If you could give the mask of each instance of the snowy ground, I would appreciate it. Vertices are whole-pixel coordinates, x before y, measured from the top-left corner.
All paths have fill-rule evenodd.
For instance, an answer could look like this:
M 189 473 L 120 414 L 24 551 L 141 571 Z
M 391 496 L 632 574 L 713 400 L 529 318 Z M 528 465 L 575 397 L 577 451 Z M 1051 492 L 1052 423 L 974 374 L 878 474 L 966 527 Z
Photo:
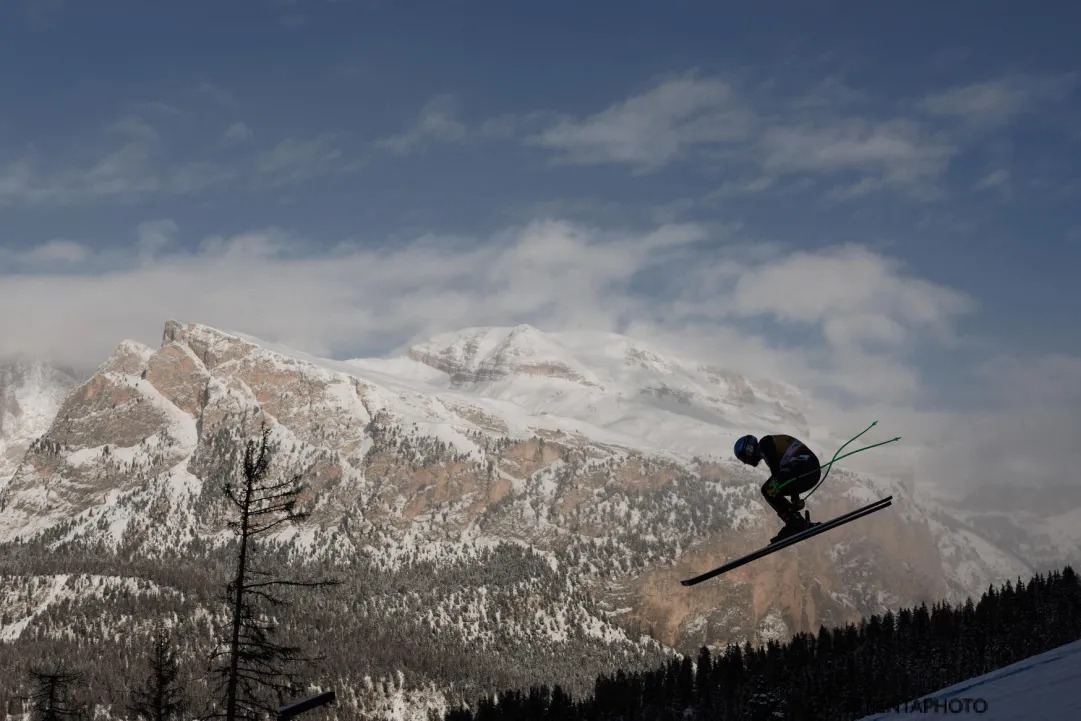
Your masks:
M 1081 718 L 1081 640 L 984 675 L 949 687 L 894 711 L 867 717 L 863 721 L 910 718 L 914 715 L 958 715 L 997 721 L 1019 721 L 1033 719 L 1044 721 L 1072 721 Z

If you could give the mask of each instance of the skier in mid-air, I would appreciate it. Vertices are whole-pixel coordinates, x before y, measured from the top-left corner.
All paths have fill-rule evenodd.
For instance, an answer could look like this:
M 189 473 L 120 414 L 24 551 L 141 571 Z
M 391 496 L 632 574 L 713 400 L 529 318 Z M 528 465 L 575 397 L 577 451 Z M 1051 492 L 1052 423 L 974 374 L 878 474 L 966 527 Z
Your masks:
M 789 435 L 767 435 L 760 440 L 751 434 L 738 439 L 734 447 L 735 456 L 742 462 L 755 468 L 764 459 L 772 475 L 761 488 L 766 500 L 785 524 L 779 534 L 770 539 L 771 544 L 819 524 L 810 522 L 809 515 L 800 515 L 805 505 L 799 496 L 815 487 L 821 477 L 821 465 L 817 457 L 804 443 Z
M 759 439 L 751 435 L 744 436 L 735 443 L 734 450 L 736 457 L 742 462 L 755 468 L 764 459 L 772 475 L 760 489 L 767 502 L 785 523 L 779 534 L 773 537 L 765 547 L 726 562 L 722 565 L 692 578 L 681 580 L 682 586 L 693 586 L 734 570 L 804 540 L 890 507 L 894 497 L 888 496 L 824 522 L 811 522 L 808 514 L 800 516 L 805 504 L 799 495 L 812 490 L 824 480 L 819 460 L 806 444 L 791 436 L 776 434 Z M 841 451 L 875 425 L 877 421 L 840 448 L 827 466 L 832 466 L 838 459 L 900 440 L 898 437 L 841 455 Z

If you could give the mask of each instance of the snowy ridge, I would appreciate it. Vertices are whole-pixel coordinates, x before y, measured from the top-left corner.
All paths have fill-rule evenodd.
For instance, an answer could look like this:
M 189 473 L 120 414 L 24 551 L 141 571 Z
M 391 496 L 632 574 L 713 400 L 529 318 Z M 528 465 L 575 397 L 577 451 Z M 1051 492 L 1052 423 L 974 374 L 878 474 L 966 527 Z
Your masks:
M 379 407 L 411 421 L 427 421 L 435 428 L 460 420 L 456 409 L 473 407 L 504 422 L 512 435 L 526 435 L 538 429 L 583 435 L 597 442 L 683 459 L 727 452 L 729 437 L 755 428 L 759 434 L 780 426 L 808 433 L 797 390 L 777 382 L 748 379 L 736 373 L 661 354 L 638 342 L 610 333 L 542 333 L 529 325 L 512 328 L 476 328 L 440 336 L 411 348 L 407 358 L 330 361 L 244 335 L 236 336 L 260 348 L 334 372 L 358 377 L 375 385 Z
M 936 505 L 925 506 L 925 522 L 933 535 L 940 553 L 946 578 L 951 587 L 950 600 L 955 602 L 963 601 L 966 596 L 974 594 L 976 589 L 982 589 L 1000 582 L 1034 574 L 1037 570 L 1029 563 L 986 539 L 969 526 Z

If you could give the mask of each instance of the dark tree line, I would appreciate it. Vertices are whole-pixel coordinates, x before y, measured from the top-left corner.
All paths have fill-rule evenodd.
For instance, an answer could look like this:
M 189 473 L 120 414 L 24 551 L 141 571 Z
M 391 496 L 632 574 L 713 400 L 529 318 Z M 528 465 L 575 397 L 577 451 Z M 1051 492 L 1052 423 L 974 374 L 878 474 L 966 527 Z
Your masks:
M 731 645 L 717 655 L 702 647 L 694 664 L 689 657 L 671 660 L 654 670 L 597 677 L 592 696 L 575 701 L 560 687 L 535 686 L 527 690 L 512 690 L 481 699 L 473 708 L 458 708 L 447 714 L 445 721 L 559 720 L 590 721 L 658 721 L 692 718 L 757 720 L 854 719 L 896 708 L 932 692 L 1009 665 L 1081 638 L 1081 582 L 1069 565 L 1062 571 L 989 588 L 976 603 L 922 605 L 864 619 L 861 623 L 796 635 L 785 644 L 771 641 L 760 649 Z

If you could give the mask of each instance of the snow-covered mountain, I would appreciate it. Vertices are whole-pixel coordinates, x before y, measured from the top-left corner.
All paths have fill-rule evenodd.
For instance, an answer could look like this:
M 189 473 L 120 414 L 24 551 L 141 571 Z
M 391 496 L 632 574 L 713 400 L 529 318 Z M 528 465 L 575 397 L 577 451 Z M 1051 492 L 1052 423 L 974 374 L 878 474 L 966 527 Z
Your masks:
M 21 359 L 0 360 L 0 491 L 10 478 L 26 452 L 31 442 L 47 431 L 66 395 L 79 383 L 77 377 L 70 371 L 37 361 Z
M 387 362 L 353 361 L 358 369 L 397 371 L 425 382 L 431 389 L 458 388 L 469 396 L 500 401 L 503 412 L 512 415 L 528 414 L 527 426 L 538 427 L 539 422 L 558 430 L 579 429 L 591 438 L 659 454 L 681 456 L 714 454 L 733 435 L 742 435 L 747 427 L 783 427 L 807 436 L 807 422 L 799 410 L 800 394 L 796 388 L 765 379 L 753 380 L 723 369 L 684 359 L 615 334 L 583 333 L 542 333 L 529 325 L 512 328 L 479 328 L 438 336 L 409 350 L 410 365 L 401 360 Z
M 942 513 L 956 524 L 962 525 L 999 548 L 1008 550 L 1041 571 L 1067 564 L 1076 564 L 1081 556 L 1081 486 L 1065 485 L 1054 487 L 1015 487 L 1000 485 L 989 485 L 963 499 L 947 503 Z
M 812 499 L 813 518 L 827 518 L 888 494 L 896 496 L 893 508 L 738 570 L 723 580 L 687 589 L 677 582 L 760 546 L 777 530 L 778 521 L 759 499 L 763 473 L 728 460 L 733 439 L 744 433 L 791 432 L 812 440 L 799 390 L 769 379 L 753 379 L 615 334 L 542 333 L 531 326 L 469 329 L 415 345 L 404 358 L 331 361 L 211 327 L 169 321 L 158 349 L 125 340 L 89 380 L 71 390 L 0 492 L 0 541 L 29 540 L 56 548 L 110 548 L 123 557 L 152 559 L 209 553 L 225 538 L 220 480 L 235 470 L 235 449 L 265 422 L 273 429 L 278 471 L 302 473 L 311 486 L 309 524 L 280 538 L 305 558 L 368 563 L 369 617 L 432 637 L 442 647 L 550 649 L 548 658 L 649 658 L 659 643 L 692 653 L 699 645 L 757 641 L 838 624 L 902 605 L 979 593 L 991 583 L 1031 572 L 1012 550 L 1000 548 L 941 508 L 927 508 L 904 487 L 835 469 Z M 427 589 L 396 580 L 398 591 L 380 591 L 374 578 L 413 579 L 418 567 L 448 583 Z M 573 665 L 587 679 L 598 669 L 595 660 Z M 529 548 L 544 564 L 504 550 Z

